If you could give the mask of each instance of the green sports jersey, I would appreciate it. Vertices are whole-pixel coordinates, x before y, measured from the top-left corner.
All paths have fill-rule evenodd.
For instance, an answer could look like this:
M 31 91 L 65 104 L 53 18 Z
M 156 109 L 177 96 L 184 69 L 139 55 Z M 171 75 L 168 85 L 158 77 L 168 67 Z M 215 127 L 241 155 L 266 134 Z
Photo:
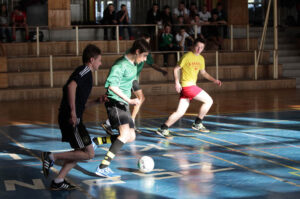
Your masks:
M 135 65 L 126 58 L 126 56 L 123 56 L 116 61 L 112 67 L 108 75 L 108 77 L 105 83 L 105 87 L 107 91 L 108 98 L 123 102 L 127 104 L 129 104 L 121 98 L 108 88 L 110 87 L 108 86 L 114 86 L 118 87 L 129 99 L 131 96 L 131 92 L 132 84 L 133 80 L 135 80 L 137 72 L 137 66 Z
M 141 63 L 137 65 L 137 69 L 136 80 L 138 79 L 141 72 L 144 66 L 144 64 L 145 62 L 141 62 Z M 152 55 L 149 53 L 146 60 L 146 63 L 149 65 L 152 65 L 154 62 Z M 130 50 L 129 48 L 125 53 L 126 54 L 128 54 Z
M 141 63 L 137 65 L 137 72 L 136 79 L 138 79 L 141 72 L 144 66 L 144 64 L 145 62 L 141 62 Z M 149 53 L 146 60 L 146 63 L 149 65 L 151 65 L 155 62 L 154 61 L 151 54 Z

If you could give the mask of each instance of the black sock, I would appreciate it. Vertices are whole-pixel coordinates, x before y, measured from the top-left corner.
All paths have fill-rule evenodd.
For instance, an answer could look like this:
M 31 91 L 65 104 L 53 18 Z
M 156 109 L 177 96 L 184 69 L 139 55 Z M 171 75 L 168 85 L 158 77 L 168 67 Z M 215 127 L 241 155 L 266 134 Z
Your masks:
M 105 157 L 102 161 L 99 167 L 101 168 L 99 169 L 105 168 L 109 166 L 112 160 L 120 149 L 121 149 L 124 144 L 123 142 L 118 139 L 116 139 L 111 146 Z
M 168 129 L 168 126 L 166 124 L 162 124 L 161 127 L 162 130 L 164 130 Z
M 113 136 L 103 137 L 95 137 L 93 140 L 96 145 L 100 145 L 105 144 L 114 143 L 117 138 L 119 135 L 111 135 Z
M 202 123 L 202 118 L 201 120 L 198 116 L 195 120 L 195 124 L 198 124 Z

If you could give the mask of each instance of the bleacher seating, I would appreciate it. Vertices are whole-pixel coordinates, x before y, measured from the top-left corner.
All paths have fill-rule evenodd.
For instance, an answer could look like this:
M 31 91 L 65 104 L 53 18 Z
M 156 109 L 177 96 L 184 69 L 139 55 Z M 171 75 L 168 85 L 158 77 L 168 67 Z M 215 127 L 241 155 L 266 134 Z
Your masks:
M 92 43 L 101 48 L 103 54 L 102 59 L 103 64 L 97 72 L 98 80 L 97 85 L 93 88 L 93 96 L 105 93 L 103 86 L 110 68 L 116 58 L 122 55 L 123 52 L 131 46 L 133 41 L 122 40 L 120 43 L 120 54 L 116 53 L 117 46 L 115 41 L 79 41 L 79 56 L 75 56 L 76 52 L 76 46 L 75 42 L 40 42 L 40 56 L 36 57 L 36 43 L 22 43 L 2 44 L 2 55 L 0 71 L 0 101 L 12 100 L 50 98 L 61 98 L 61 88 L 64 84 L 72 71 L 81 64 L 81 52 L 88 43 Z M 218 91 L 243 90 L 259 89 L 282 88 L 295 88 L 295 79 L 285 79 L 281 78 L 281 68 L 279 68 L 279 80 L 273 80 L 273 67 L 269 62 L 270 52 L 263 52 L 262 61 L 258 68 L 258 75 L 259 81 L 254 81 L 254 54 L 253 50 L 257 48 L 257 39 L 250 39 L 250 47 L 251 51 L 245 51 L 246 43 L 246 39 L 234 39 L 235 51 L 230 51 L 230 40 L 224 40 L 224 50 L 219 52 L 219 78 L 224 82 L 223 86 L 219 88 L 212 84 L 200 78 L 201 85 L 204 89 Z M 169 73 L 167 77 L 147 66 L 142 70 L 140 81 L 146 95 L 158 95 L 175 93 L 173 78 L 173 67 L 176 63 L 176 53 L 169 55 L 169 65 L 168 69 Z M 206 61 L 207 70 L 211 75 L 216 76 L 216 55 L 215 51 L 207 51 L 203 53 Z M 50 89 L 50 55 L 53 55 L 53 82 L 54 87 Z M 154 59 L 157 64 L 162 66 L 163 58 L 161 52 L 153 52 Z

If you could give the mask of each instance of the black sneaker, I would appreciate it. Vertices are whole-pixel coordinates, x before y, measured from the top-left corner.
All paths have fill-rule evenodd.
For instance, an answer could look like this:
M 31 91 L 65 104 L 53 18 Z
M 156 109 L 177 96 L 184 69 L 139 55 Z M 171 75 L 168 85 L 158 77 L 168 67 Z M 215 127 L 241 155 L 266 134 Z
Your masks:
M 53 179 L 52 182 L 50 186 L 50 189 L 53 190 L 68 190 L 66 191 L 78 189 L 78 187 L 74 185 L 71 184 L 65 180 L 63 182 L 59 183 L 55 183 Z
M 100 124 L 103 129 L 105 130 L 108 135 L 113 135 L 114 134 L 112 130 L 111 126 L 105 123 L 102 123 Z
M 49 154 L 50 156 L 51 152 L 42 152 L 41 157 L 42 161 L 42 165 L 43 173 L 46 178 L 48 177 L 50 168 L 53 166 L 54 162 L 54 161 L 50 159 Z

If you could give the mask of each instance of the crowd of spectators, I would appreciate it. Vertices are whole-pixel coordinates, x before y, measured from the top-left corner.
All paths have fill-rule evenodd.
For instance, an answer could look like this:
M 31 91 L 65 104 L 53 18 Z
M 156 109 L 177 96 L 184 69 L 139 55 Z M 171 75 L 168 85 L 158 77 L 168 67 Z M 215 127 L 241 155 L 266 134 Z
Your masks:
M 215 43 L 220 48 L 222 48 L 222 38 L 227 36 L 227 27 L 219 25 L 226 25 L 226 14 L 223 9 L 222 4 L 218 3 L 217 7 L 210 12 L 205 5 L 200 9 L 195 3 L 191 3 L 188 7 L 184 2 L 180 2 L 177 7 L 172 9 L 169 5 L 165 5 L 161 11 L 159 5 L 154 3 L 147 13 L 145 23 L 153 25 L 157 24 L 159 28 L 159 34 L 162 41 L 163 39 L 163 34 L 170 28 L 170 34 L 172 34 L 174 39 L 173 44 L 177 49 L 188 50 L 190 44 L 195 36 Z M 114 4 L 109 4 L 105 9 L 101 21 L 104 31 L 104 40 L 115 39 L 116 33 L 116 27 L 110 25 L 119 25 L 119 39 L 134 39 L 134 35 L 131 26 L 127 26 L 130 24 L 130 17 L 126 5 L 122 4 L 117 12 Z M 8 14 L 6 5 L 2 5 L 0 12 L 0 41 L 5 41 L 10 42 L 16 40 L 16 30 L 19 29 L 23 30 L 25 36 L 25 40 L 29 40 L 29 37 L 26 13 L 19 6 L 15 7 L 13 12 Z M 155 35 L 155 26 L 148 26 L 148 33 L 151 35 Z M 127 28 L 128 37 L 126 37 L 125 31 Z M 13 28 L 9 28 L 10 25 Z M 110 35 L 108 32 L 110 29 Z
M 20 6 L 16 6 L 10 16 L 7 9 L 7 6 L 4 4 L 1 5 L 0 16 L 0 42 L 11 42 L 16 40 L 16 30 L 19 29 L 23 30 L 25 34 L 25 40 L 29 40 L 29 34 L 27 22 L 27 17 L 25 11 L 24 12 Z M 11 26 L 12 28 L 8 27 Z
M 222 49 L 222 39 L 227 33 L 227 26 L 220 26 L 226 24 L 226 14 L 223 9 L 222 4 L 218 3 L 217 7 L 210 12 L 205 4 L 200 10 L 195 3 L 193 3 L 187 7 L 184 2 L 180 2 L 177 8 L 171 9 L 169 5 L 165 5 L 161 11 L 158 4 L 154 3 L 147 13 L 145 23 L 150 25 L 147 28 L 149 35 L 155 35 L 155 25 L 158 25 L 161 41 L 166 30 L 171 29 L 170 35 L 171 33 L 174 39 L 173 43 L 178 49 L 187 50 L 195 35 L 202 38 L 213 42 L 218 48 Z M 122 4 L 119 11 L 116 13 L 114 4 L 109 4 L 105 10 L 101 22 L 104 25 L 115 25 L 119 24 L 125 26 L 120 26 L 119 40 L 126 39 L 124 29 L 128 29 L 128 39 L 134 39 L 131 27 L 126 25 L 130 25 L 130 21 L 126 5 Z M 108 27 L 104 27 L 104 39 L 108 40 Z M 111 28 L 111 39 L 115 39 L 115 28 Z
M 222 44 L 223 38 L 227 36 L 227 29 L 226 25 L 227 17 L 225 12 L 221 3 L 218 3 L 215 9 L 208 11 L 206 4 L 200 10 L 195 3 L 190 4 L 189 7 L 183 2 L 180 2 L 176 8 L 174 8 L 171 12 L 171 8 L 167 5 L 164 6 L 162 11 L 159 10 L 158 4 L 153 4 L 153 7 L 148 11 L 147 15 L 146 24 L 158 24 L 161 28 L 160 33 L 160 50 L 171 50 L 161 45 L 165 45 L 165 40 L 166 34 L 173 34 L 172 49 L 188 50 L 192 42 L 195 37 L 200 37 L 208 42 L 211 42 L 216 49 L 222 49 Z M 153 27 L 150 31 L 154 31 Z M 170 29 L 170 33 L 168 32 Z

